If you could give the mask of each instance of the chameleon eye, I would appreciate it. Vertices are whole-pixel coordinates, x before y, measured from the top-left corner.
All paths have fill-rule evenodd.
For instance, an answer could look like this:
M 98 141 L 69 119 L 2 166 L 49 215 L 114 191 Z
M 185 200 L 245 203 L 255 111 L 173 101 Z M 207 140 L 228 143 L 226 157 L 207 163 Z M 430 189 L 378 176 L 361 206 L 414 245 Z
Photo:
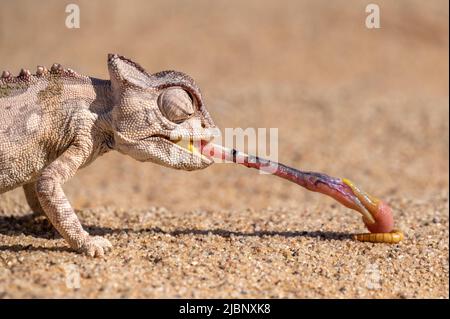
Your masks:
M 160 110 L 165 117 L 171 121 L 175 123 L 180 123 L 186 120 L 192 116 L 195 111 L 194 107 L 193 102 L 189 94 L 184 90 L 175 86 L 174 88 L 169 88 L 161 93 L 158 99 L 158 106 Z

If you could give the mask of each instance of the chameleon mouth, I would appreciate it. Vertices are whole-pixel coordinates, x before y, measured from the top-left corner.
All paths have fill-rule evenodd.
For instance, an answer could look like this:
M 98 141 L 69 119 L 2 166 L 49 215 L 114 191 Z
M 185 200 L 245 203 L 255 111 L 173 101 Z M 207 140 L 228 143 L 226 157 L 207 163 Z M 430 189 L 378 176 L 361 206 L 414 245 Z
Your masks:
M 192 138 L 187 139 L 185 138 L 181 138 L 174 140 L 170 140 L 173 144 L 179 147 L 193 155 L 199 157 L 204 160 L 208 162 L 212 162 L 213 161 L 212 157 L 202 154 L 201 150 L 202 146 L 207 144 L 210 141 L 202 140 L 195 140 Z

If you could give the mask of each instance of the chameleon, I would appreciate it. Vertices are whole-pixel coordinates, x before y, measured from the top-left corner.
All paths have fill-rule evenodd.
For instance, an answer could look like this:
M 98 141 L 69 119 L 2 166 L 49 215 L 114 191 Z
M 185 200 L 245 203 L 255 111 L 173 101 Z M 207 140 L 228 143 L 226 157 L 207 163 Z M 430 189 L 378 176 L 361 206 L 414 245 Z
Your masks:
M 361 213 L 366 226 L 371 232 L 391 235 L 355 236 L 357 240 L 377 242 L 398 242 L 401 238 L 393 233 L 393 222 L 390 206 L 364 192 L 347 179 L 336 178 L 320 173 L 300 171 L 281 164 L 222 147 L 211 142 L 220 132 L 206 109 L 199 87 L 189 75 L 178 71 L 169 70 L 151 74 L 134 61 L 118 54 L 108 54 L 107 63 L 110 79 L 106 80 L 81 75 L 55 62 L 48 71 L 44 66 L 38 66 L 35 75 L 23 68 L 16 78 L 5 70 L 0 77 L 0 194 L 19 187 L 23 188 L 26 200 L 32 211 L 37 214 L 45 214 L 56 230 L 74 250 L 92 257 L 102 257 L 112 246 L 108 239 L 98 236 L 92 236 L 84 230 L 62 187 L 76 172 L 107 152 L 114 150 L 142 162 L 152 162 L 171 168 L 191 171 L 205 168 L 214 163 L 214 158 L 226 159 L 244 166 L 264 170 L 270 168 L 272 173 L 308 189 L 331 196 L 342 204 Z
M 106 238 L 90 235 L 83 228 L 62 188 L 63 184 L 76 174 L 78 170 L 90 164 L 98 157 L 113 149 L 142 162 L 152 162 L 176 169 L 193 170 L 206 168 L 213 163 L 212 159 L 194 151 L 193 141 L 210 141 L 214 136 L 216 126 L 204 105 L 200 90 L 193 79 L 185 73 L 171 70 L 150 74 L 138 64 L 118 54 L 108 54 L 107 62 L 110 80 L 103 80 L 78 74 L 70 68 L 65 69 L 58 63 L 53 64 L 49 70 L 43 66 L 38 66 L 35 75 L 23 68 L 15 78 L 7 71 L 3 72 L 0 79 L 0 194 L 18 187 L 23 187 L 26 200 L 33 212 L 46 215 L 56 230 L 74 250 L 95 257 L 102 257 L 113 246 Z

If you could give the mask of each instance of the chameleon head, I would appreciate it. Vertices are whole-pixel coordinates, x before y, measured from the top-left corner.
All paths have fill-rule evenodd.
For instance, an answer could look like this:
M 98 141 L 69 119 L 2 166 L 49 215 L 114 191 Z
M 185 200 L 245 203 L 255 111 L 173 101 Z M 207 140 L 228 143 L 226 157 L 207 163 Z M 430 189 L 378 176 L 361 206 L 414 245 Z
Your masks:
M 140 161 L 149 161 L 173 168 L 188 170 L 202 169 L 212 164 L 213 160 L 198 151 L 200 144 L 209 141 L 218 134 L 218 130 L 204 106 L 201 94 L 199 89 L 191 77 L 183 73 L 175 71 L 165 71 L 153 74 L 148 73 L 136 63 L 124 57 L 114 54 L 108 54 L 108 67 L 111 79 L 111 88 L 113 103 L 111 114 L 112 129 L 114 136 L 114 148 L 120 152 L 128 155 Z

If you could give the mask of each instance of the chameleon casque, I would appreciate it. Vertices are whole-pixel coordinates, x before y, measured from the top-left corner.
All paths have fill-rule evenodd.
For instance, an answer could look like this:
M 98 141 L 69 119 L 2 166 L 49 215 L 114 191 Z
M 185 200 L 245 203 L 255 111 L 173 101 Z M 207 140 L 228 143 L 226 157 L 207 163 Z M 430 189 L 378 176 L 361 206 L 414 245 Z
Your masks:
M 331 196 L 342 204 L 361 213 L 365 225 L 373 234 L 358 234 L 355 239 L 362 241 L 397 243 L 403 239 L 403 233 L 393 229 L 393 219 L 390 207 L 380 200 L 366 193 L 347 179 L 335 178 L 322 173 L 301 171 L 284 165 L 217 145 L 210 141 L 220 134 L 204 105 L 200 91 L 192 78 L 182 72 L 166 71 L 150 74 L 136 63 L 122 56 L 109 53 L 107 62 L 111 80 L 102 80 L 80 75 L 55 63 L 49 70 L 39 65 L 34 75 L 24 68 L 16 78 L 4 71 L 0 80 L 0 193 L 22 186 L 28 203 L 33 212 L 39 214 L 44 213 L 63 238 L 76 250 L 92 256 L 102 256 L 112 246 L 107 239 L 97 236 L 91 236 L 83 229 L 61 186 L 80 169 L 110 150 L 116 150 L 142 162 L 151 161 L 174 169 L 192 170 L 206 168 L 214 162 L 213 158 L 223 159 L 271 173 L 313 191 Z
M 77 170 L 88 165 L 99 156 L 113 149 L 141 161 L 149 161 L 173 168 L 187 170 L 203 169 L 213 163 L 212 159 L 195 151 L 192 141 L 208 141 L 213 139 L 215 126 L 203 103 L 200 91 L 192 78 L 183 73 L 175 71 L 164 71 L 150 75 L 138 64 L 122 56 L 108 54 L 108 65 L 110 81 L 79 75 L 70 69 L 66 69 L 55 63 L 50 70 L 38 65 L 35 75 L 24 69 L 14 78 L 8 71 L 3 72 L 0 81 L 0 194 L 21 186 L 31 209 L 36 213 L 44 213 L 59 233 L 73 249 L 94 256 L 102 256 L 112 246 L 107 239 L 97 236 L 90 236 L 83 228 L 61 186 L 75 174 Z

